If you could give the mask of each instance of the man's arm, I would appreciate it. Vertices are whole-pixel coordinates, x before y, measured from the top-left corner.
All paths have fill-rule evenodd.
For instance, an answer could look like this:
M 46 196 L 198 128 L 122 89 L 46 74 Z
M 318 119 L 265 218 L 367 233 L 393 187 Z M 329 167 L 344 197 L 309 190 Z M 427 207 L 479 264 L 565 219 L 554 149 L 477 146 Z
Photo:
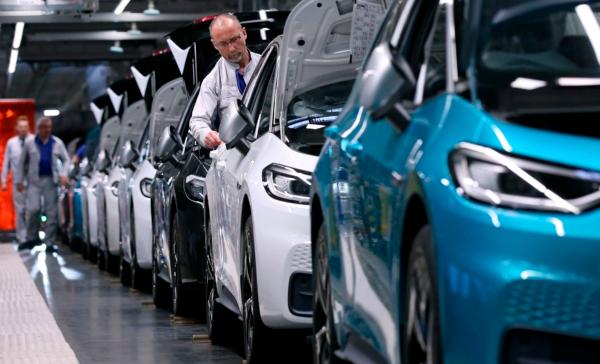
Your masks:
M 59 174 L 64 177 L 68 176 L 68 173 L 70 165 L 70 159 L 68 153 L 64 144 L 60 139 L 56 138 L 59 155 L 60 158 L 62 162 L 62 168 Z
M 218 74 L 215 69 L 207 75 L 203 81 L 192 113 L 189 126 L 190 132 L 199 143 L 204 147 L 212 147 L 211 145 L 207 145 L 207 138 L 212 131 L 211 126 L 214 119 L 217 113 L 218 98 L 218 94 L 216 91 Z
M 28 142 L 26 141 L 23 147 L 18 160 L 17 166 L 13 166 L 13 176 L 15 184 L 22 186 L 24 182 L 25 177 L 27 174 L 26 167 L 27 169 L 28 152 L 29 154 Z
M 9 166 L 10 162 L 10 153 L 11 145 L 10 141 L 6 144 L 3 163 L 1 176 L 1 180 L 2 190 L 6 189 L 7 185 L 7 179 L 9 168 L 13 166 Z

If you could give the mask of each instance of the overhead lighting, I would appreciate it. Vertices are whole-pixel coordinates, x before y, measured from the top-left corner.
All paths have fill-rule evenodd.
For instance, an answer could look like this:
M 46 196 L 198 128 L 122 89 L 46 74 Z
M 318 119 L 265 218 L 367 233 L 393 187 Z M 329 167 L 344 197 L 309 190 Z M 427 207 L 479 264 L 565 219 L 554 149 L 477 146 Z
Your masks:
M 567 77 L 562 77 L 557 80 L 557 84 L 564 87 L 571 87 L 600 86 L 600 78 L 587 78 Z
M 60 110 L 56 109 L 47 109 L 43 111 L 43 115 L 46 117 L 55 117 L 60 115 Z
M 511 83 L 511 87 L 524 90 L 533 90 L 544 87 L 548 84 L 545 81 L 539 80 L 520 77 L 516 79 Z
M 120 43 L 120 41 L 115 41 L 113 45 L 109 48 L 110 52 L 117 53 L 124 53 L 124 49 L 122 47 Z
M 160 11 L 159 10 L 155 8 L 155 5 L 153 0 L 149 0 L 148 3 L 148 8 L 143 11 L 144 14 L 147 15 L 155 16 L 156 15 L 160 15 Z
M 12 49 L 11 51 L 8 69 L 8 73 L 13 74 L 16 70 L 17 61 L 18 57 L 19 50 L 17 49 Z
M 15 30 L 14 35 L 12 48 L 16 49 L 20 48 L 20 47 L 22 40 L 24 29 L 24 22 L 17 22 L 15 26 Z
M 121 0 L 114 10 L 114 14 L 118 15 L 122 14 L 125 9 L 130 2 L 132 0 Z

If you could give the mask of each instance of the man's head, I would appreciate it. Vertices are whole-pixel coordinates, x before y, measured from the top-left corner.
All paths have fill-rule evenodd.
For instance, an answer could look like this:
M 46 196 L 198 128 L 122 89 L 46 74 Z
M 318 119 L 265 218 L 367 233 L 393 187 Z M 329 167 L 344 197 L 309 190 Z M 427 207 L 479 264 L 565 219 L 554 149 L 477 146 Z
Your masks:
M 43 117 L 39 119 L 37 129 L 38 127 L 38 133 L 39 137 L 43 140 L 47 140 L 51 135 L 52 131 L 52 122 L 51 118 Z
M 17 135 L 20 137 L 26 137 L 29 132 L 29 120 L 27 116 L 23 115 L 22 115 L 17 118 L 15 127 Z
M 246 40 L 247 36 L 245 28 L 243 28 L 238 19 L 233 15 L 225 12 L 224 14 L 218 15 L 211 23 L 209 27 L 211 38 L 213 45 L 221 55 L 223 57 L 228 61 L 238 64 L 242 62 L 246 48 Z

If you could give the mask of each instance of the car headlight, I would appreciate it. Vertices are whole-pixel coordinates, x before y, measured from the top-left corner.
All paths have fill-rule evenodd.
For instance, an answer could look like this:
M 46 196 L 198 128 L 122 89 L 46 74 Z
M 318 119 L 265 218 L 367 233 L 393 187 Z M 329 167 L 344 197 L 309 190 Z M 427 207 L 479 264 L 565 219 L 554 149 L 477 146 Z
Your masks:
M 151 197 L 152 185 L 152 179 L 148 178 L 144 178 L 140 183 L 140 190 L 143 196 L 149 198 Z
M 263 184 L 265 189 L 270 196 L 276 199 L 288 202 L 303 204 L 308 204 L 311 184 L 311 174 L 308 172 L 277 164 L 271 164 L 263 170 Z
M 549 211 L 577 214 L 600 205 L 600 173 L 518 157 L 502 153 L 490 148 L 469 143 L 460 143 L 450 156 L 450 164 L 460 193 L 468 197 L 481 202 L 518 209 Z

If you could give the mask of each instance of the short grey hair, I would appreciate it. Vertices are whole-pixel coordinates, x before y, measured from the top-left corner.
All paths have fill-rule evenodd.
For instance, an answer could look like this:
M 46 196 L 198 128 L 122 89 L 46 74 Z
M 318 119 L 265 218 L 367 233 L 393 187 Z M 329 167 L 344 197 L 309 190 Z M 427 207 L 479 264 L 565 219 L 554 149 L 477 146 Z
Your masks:
M 38 127 L 43 123 L 45 122 L 49 122 L 51 124 L 53 123 L 52 119 L 48 117 L 40 117 L 37 122 L 36 125 Z
M 211 22 L 209 26 L 209 31 L 212 38 L 212 33 L 213 27 L 217 24 L 222 22 L 223 20 L 228 19 L 233 21 L 240 25 L 240 27 L 242 27 L 241 23 L 237 17 L 232 13 L 224 13 L 217 15 Z

